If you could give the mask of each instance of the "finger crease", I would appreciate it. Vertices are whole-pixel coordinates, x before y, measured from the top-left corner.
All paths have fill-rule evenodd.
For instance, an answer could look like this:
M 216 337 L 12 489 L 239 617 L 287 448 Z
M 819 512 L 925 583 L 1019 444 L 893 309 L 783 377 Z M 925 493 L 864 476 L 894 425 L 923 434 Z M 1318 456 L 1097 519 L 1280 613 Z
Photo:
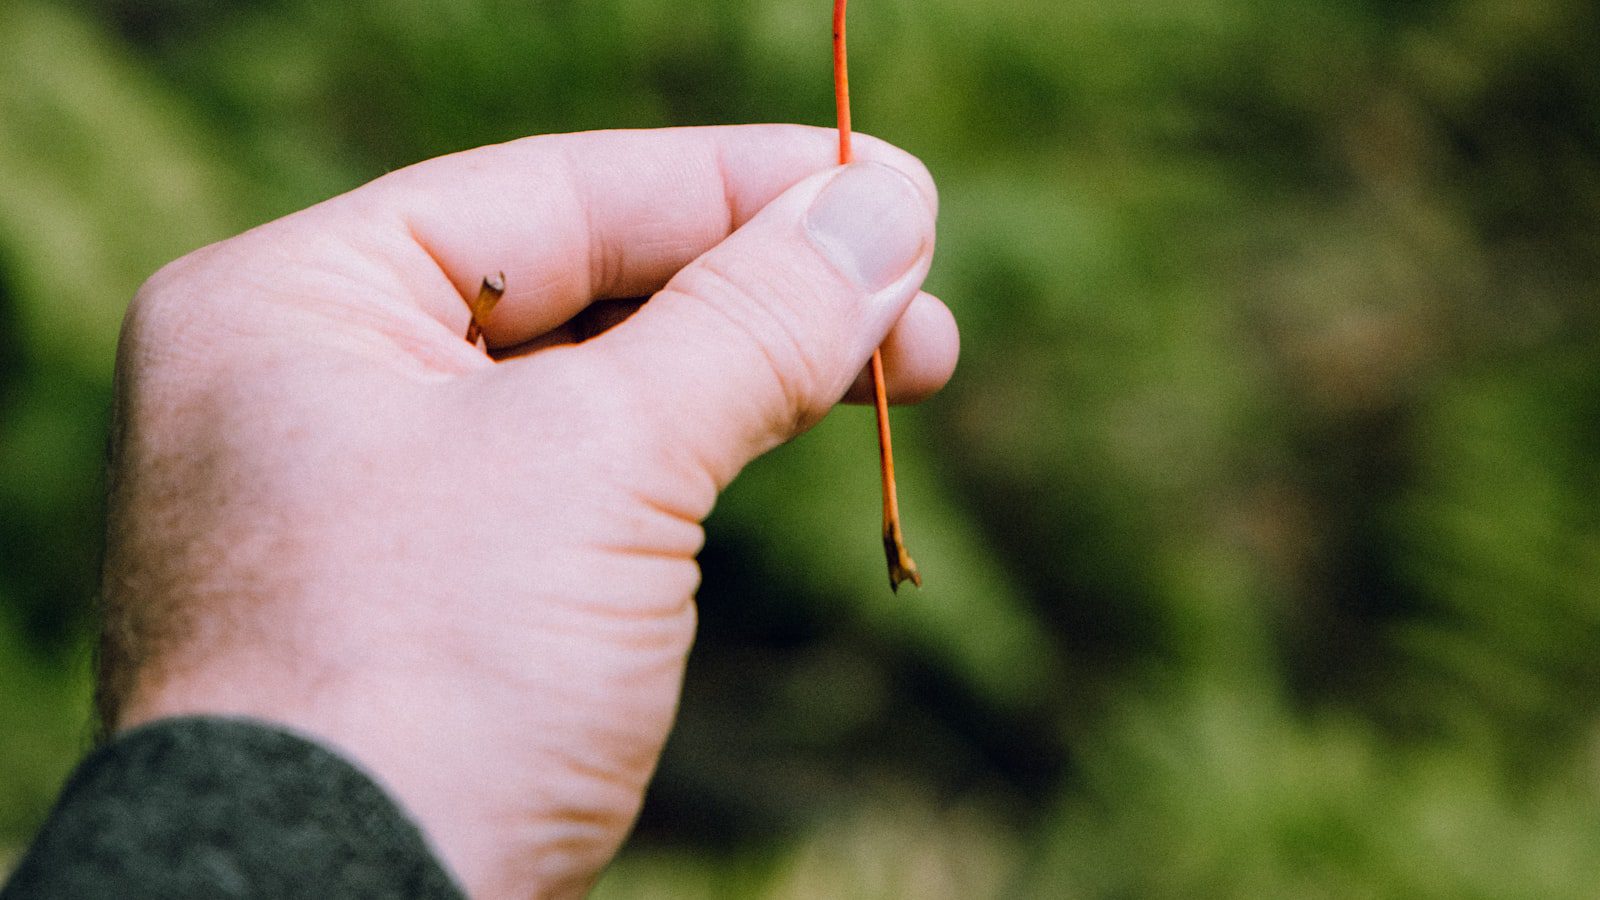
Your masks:
M 583 295 L 590 298 L 596 298 L 609 291 L 612 285 L 608 250 L 606 243 L 597 227 L 593 211 L 579 174 L 577 161 L 570 148 L 562 145 L 560 152 L 560 158 L 569 199 L 576 217 L 582 224 L 587 259 L 586 272 L 587 282 Z
M 448 271 L 440 258 L 427 242 L 421 236 L 416 229 L 414 222 L 407 216 L 401 216 L 401 222 L 406 234 L 437 271 L 444 281 L 461 301 L 463 306 L 468 312 L 469 320 L 472 312 L 471 298 L 466 297 L 455 284 Z M 426 309 L 426 304 L 422 302 L 425 298 L 417 297 L 415 299 Z

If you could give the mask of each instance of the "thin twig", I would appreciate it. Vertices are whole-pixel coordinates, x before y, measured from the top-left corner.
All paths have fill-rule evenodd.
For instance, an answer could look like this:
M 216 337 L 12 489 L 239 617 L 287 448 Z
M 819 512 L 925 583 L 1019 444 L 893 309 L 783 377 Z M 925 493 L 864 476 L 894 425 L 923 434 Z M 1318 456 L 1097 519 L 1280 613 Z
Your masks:
M 871 371 L 879 442 L 883 500 L 883 540 L 891 589 L 897 591 L 900 584 L 908 579 L 920 588 L 922 580 L 915 564 L 906 549 L 899 515 L 888 411 L 888 405 L 881 351 L 875 350 L 871 359 Z M 851 138 L 852 134 L 848 85 L 846 39 L 846 8 L 848 0 L 835 0 L 833 20 L 833 59 L 839 139 L 839 164 L 848 166 L 854 159 Z

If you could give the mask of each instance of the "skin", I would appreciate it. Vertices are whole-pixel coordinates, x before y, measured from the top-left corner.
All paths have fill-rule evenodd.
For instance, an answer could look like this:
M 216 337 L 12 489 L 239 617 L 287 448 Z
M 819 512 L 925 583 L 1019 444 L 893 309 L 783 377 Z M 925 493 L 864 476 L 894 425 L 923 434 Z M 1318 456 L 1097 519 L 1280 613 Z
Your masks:
M 835 132 L 792 125 L 539 136 L 428 161 L 176 261 L 154 276 L 132 302 L 120 344 L 102 650 L 100 710 L 113 731 L 178 714 L 245 715 L 281 724 L 335 747 L 370 772 L 413 816 L 465 889 L 475 897 L 580 896 L 627 835 L 672 722 L 694 629 L 701 525 L 719 493 L 752 458 L 814 425 L 840 398 L 869 399 L 862 367 L 881 342 L 895 399 L 916 400 L 942 387 L 955 367 L 959 338 L 947 308 L 919 289 L 934 251 L 935 187 L 919 161 L 890 145 L 860 136 L 855 166 L 834 167 Z M 485 274 L 504 270 L 508 288 L 485 331 L 498 363 L 466 343 L 467 303 Z M 595 337 L 574 344 L 632 307 L 606 300 L 651 297 L 636 313 Z

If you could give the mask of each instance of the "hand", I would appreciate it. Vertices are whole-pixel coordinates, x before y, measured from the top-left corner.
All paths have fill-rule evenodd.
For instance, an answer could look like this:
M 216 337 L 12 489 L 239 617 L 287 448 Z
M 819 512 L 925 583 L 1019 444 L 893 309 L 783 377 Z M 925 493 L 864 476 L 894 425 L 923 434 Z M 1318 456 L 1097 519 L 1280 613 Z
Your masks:
M 577 895 L 587 888 L 627 834 L 671 723 L 694 630 L 701 526 L 718 493 L 750 459 L 815 423 L 854 383 L 875 346 L 884 345 L 892 395 L 913 400 L 941 387 L 954 368 L 958 337 L 947 309 L 920 290 L 934 247 L 935 188 L 917 160 L 883 143 L 861 138 L 856 166 L 832 168 L 834 132 L 787 125 L 541 136 L 428 161 L 179 260 L 152 277 L 130 307 L 121 345 L 106 571 L 101 710 L 115 729 L 177 714 L 246 715 L 282 724 L 332 745 L 372 773 L 408 810 L 473 896 Z M 507 290 L 486 327 L 498 363 L 465 342 L 467 303 L 485 276 L 504 271 Z M 570 342 L 592 302 L 654 295 L 636 314 L 597 337 Z

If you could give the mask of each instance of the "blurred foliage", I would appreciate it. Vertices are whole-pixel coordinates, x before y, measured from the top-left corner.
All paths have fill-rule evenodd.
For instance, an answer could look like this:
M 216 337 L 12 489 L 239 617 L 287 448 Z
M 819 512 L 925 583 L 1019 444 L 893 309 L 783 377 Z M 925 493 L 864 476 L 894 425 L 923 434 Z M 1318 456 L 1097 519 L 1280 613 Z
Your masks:
M 869 413 L 847 409 L 743 475 L 709 524 L 702 623 L 681 717 L 635 837 L 599 896 L 1577 898 L 1600 879 L 1600 131 L 1600 8 L 1581 0 L 1050 0 L 857 0 L 851 15 L 857 125 L 922 155 L 942 185 L 941 251 L 930 283 L 963 322 L 964 366 L 946 395 L 897 417 L 908 533 L 929 587 L 897 598 L 883 589 Z M 826 2 L 666 3 L 661 0 L 391 0 L 220 4 L 189 0 L 6 0 L 0 23 L 0 849 L 23 844 L 88 735 L 85 680 L 110 362 L 122 304 L 167 259 L 420 158 L 533 132 L 777 120 L 831 123 Z

